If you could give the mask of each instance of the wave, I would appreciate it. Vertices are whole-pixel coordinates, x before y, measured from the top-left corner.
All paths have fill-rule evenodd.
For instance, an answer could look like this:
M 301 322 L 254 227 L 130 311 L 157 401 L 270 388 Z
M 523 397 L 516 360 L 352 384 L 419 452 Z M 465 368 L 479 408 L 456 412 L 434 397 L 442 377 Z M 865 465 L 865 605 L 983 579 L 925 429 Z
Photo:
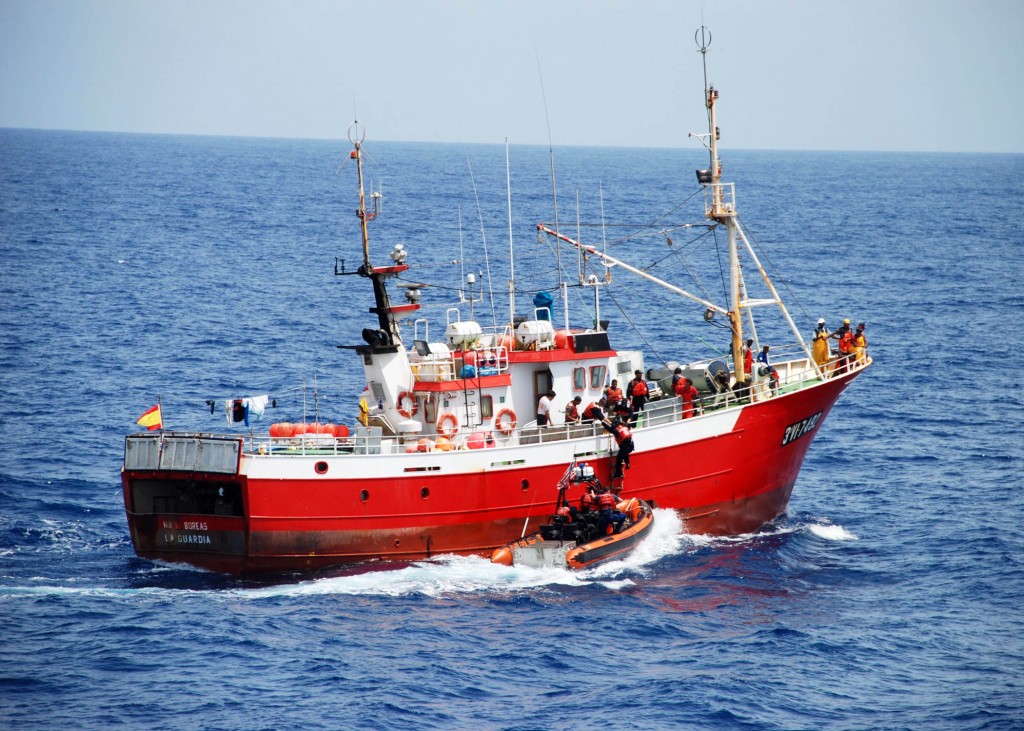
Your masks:
M 0 587 L 0 596 L 78 595 L 115 598 L 128 595 L 207 596 L 249 600 L 326 595 L 403 597 L 416 595 L 432 597 L 494 593 L 503 594 L 598 586 L 611 591 L 623 590 L 657 574 L 658 562 L 688 554 L 764 547 L 765 542 L 796 535 L 808 534 L 829 541 L 856 541 L 859 537 L 843 527 L 819 518 L 790 522 L 785 517 L 754 533 L 725 537 L 684 534 L 681 518 L 672 510 L 655 509 L 655 523 L 648 538 L 626 556 L 583 570 L 500 566 L 478 556 L 443 555 L 411 563 L 373 563 L 338 570 L 342 573 L 314 578 L 295 577 L 291 582 L 277 577 L 276 582 L 253 585 L 253 580 L 228 577 L 185 565 L 145 561 L 144 575 L 131 578 L 147 582 L 147 586 L 76 586 L 76 578 L 32 577 L 20 586 Z
M 814 524 L 807 526 L 808 531 L 816 536 L 823 539 L 833 541 L 854 541 L 859 540 L 858 536 L 839 525 L 827 524 Z

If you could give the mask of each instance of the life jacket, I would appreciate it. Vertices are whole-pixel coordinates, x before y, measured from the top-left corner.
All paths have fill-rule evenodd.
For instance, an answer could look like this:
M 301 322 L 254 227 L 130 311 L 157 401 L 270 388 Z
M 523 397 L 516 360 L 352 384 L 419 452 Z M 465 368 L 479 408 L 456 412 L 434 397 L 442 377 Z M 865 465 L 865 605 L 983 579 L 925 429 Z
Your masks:
M 621 445 L 627 439 L 631 438 L 631 430 L 623 424 L 621 424 L 615 428 L 613 433 L 616 440 L 617 444 Z
M 610 492 L 606 492 L 599 495 L 597 499 L 598 506 L 600 510 L 609 509 L 614 509 L 618 502 L 617 497 Z
M 606 397 L 608 402 L 611 403 L 623 400 L 623 393 L 622 389 L 617 387 L 613 389 L 609 387 L 607 390 Z
M 648 395 L 648 390 L 646 382 L 643 380 L 633 380 L 632 393 L 633 397 L 640 396 L 644 396 Z
M 847 354 L 851 352 L 853 344 L 853 335 L 848 329 L 841 337 L 839 341 L 839 349 L 841 353 Z
M 601 420 L 604 416 L 603 410 L 600 406 L 593 402 L 591 402 L 583 412 L 583 417 L 592 420 Z

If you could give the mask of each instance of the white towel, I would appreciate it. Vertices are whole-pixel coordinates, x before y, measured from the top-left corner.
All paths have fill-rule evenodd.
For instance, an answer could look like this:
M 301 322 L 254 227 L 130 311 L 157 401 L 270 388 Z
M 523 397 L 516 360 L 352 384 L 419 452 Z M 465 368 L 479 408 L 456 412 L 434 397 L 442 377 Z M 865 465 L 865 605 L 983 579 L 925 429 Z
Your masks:
M 267 405 L 269 401 L 269 395 L 260 395 L 262 396 L 250 397 L 243 399 L 243 405 L 247 407 L 248 413 L 248 419 L 254 421 L 258 421 L 262 419 Z

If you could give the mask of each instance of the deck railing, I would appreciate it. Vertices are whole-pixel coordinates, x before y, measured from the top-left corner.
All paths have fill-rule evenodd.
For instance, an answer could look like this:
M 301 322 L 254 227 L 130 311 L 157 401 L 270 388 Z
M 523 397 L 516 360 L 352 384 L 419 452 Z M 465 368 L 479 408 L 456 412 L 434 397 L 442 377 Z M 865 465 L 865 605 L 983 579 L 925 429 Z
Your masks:
M 144 442 L 160 437 L 175 447 L 175 461 L 191 461 L 194 453 L 182 440 L 195 439 L 199 456 L 210 452 L 206 443 L 224 440 L 241 444 L 243 454 L 270 457 L 366 455 L 388 454 L 397 455 L 427 451 L 441 451 L 429 436 L 384 436 L 381 427 L 358 427 L 346 438 L 326 434 L 305 434 L 293 437 L 272 437 L 268 434 L 222 435 L 195 433 L 138 434 L 129 436 L 126 446 L 126 469 L 157 469 L 170 459 L 163 449 L 150 449 Z M 780 377 L 774 392 L 768 379 L 760 378 L 750 390 L 702 394 L 694 403 L 694 418 L 719 411 L 776 397 L 820 383 L 818 372 L 805 356 L 771 363 Z M 453 450 L 539 444 L 585 438 L 610 437 L 600 423 L 564 424 L 538 427 L 533 422 L 521 426 L 509 434 L 465 430 L 451 437 L 444 449 Z M 636 417 L 636 428 L 640 429 L 676 422 L 683 418 L 682 399 L 672 396 L 649 402 Z M 863 360 L 848 363 L 837 357 L 824 367 L 826 378 L 862 369 L 872 361 L 865 350 Z

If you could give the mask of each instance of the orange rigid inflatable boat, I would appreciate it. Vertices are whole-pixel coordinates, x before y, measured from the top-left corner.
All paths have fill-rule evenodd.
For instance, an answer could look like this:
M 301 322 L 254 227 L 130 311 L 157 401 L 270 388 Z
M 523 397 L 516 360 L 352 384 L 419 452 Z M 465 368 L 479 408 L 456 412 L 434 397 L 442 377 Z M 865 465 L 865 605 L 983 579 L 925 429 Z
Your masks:
M 509 566 L 553 567 L 577 570 L 587 568 L 632 550 L 648 535 L 653 525 L 653 511 L 649 504 L 637 498 L 616 501 L 613 508 L 595 509 L 602 494 L 608 492 L 593 475 L 593 470 L 586 464 L 572 465 L 560 485 L 558 504 L 555 515 L 536 532 L 495 550 L 491 556 L 491 562 Z M 570 504 L 565 496 L 570 484 L 583 484 L 584 491 L 578 502 L 579 507 Z

